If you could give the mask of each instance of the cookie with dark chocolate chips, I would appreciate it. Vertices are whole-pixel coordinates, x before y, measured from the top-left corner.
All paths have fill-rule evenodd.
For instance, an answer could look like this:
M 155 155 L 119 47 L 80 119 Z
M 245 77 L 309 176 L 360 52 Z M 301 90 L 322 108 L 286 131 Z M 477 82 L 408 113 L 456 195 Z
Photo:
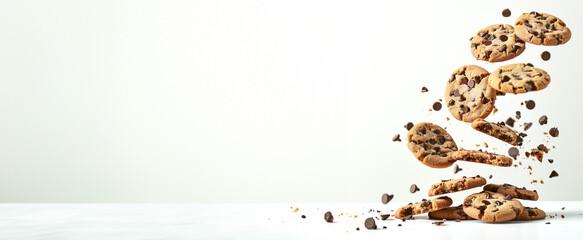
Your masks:
M 518 38 L 522 40 L 533 44 L 540 45 L 551 46 L 567 43 L 571 37 L 571 31 L 562 20 L 552 15 L 544 13 L 533 12 L 528 13 L 524 13 L 518 17 L 515 23 L 515 33 Z
M 444 129 L 437 125 L 426 122 L 416 124 L 410 129 L 407 135 L 408 139 L 408 147 L 413 154 L 419 161 L 428 166 L 435 168 L 445 168 L 450 166 L 456 161 L 451 159 L 451 154 L 458 149 L 456 144 L 453 139 Z
M 501 184 L 503 185 L 495 184 L 487 184 L 487 185 L 483 187 L 483 190 L 502 194 L 512 196 L 510 197 L 517 198 L 527 200 L 531 200 L 536 201 L 539 197 L 537 192 L 533 190 L 528 190 L 525 188 L 519 188 L 513 185 L 509 184 Z
M 433 196 L 451 193 L 465 190 L 485 185 L 486 183 L 486 179 L 482 177 L 477 176 L 475 177 L 468 177 L 470 178 L 465 177 L 458 179 L 445 181 L 438 183 L 432 185 L 428 193 L 428 196 Z
M 499 139 L 512 145 L 518 146 L 522 145 L 523 139 L 519 136 L 518 132 L 515 131 L 501 123 L 491 123 L 480 118 L 473 121 L 471 125 L 474 129 L 491 136 Z
M 403 218 L 415 215 L 436 211 L 451 206 L 452 202 L 452 199 L 448 197 L 440 197 L 430 200 L 424 199 L 421 201 L 414 204 L 411 203 L 396 210 L 394 216 L 396 218 Z
M 473 220 L 473 218 L 469 217 L 463 210 L 462 204 L 458 206 L 454 207 L 449 207 L 439 210 L 433 212 L 429 212 L 429 218 L 434 219 L 459 220 Z
M 478 118 L 485 118 L 491 113 L 494 108 L 494 104 L 496 97 L 496 90 L 490 87 L 488 80 L 489 72 L 482 68 L 474 65 L 469 65 L 467 66 L 462 66 L 452 73 L 446 85 L 445 96 L 445 101 L 453 117 L 461 121 L 470 122 Z
M 491 153 L 485 151 L 477 150 L 460 150 L 460 151 L 453 152 L 451 156 L 453 160 L 459 160 L 487 164 L 496 166 L 509 167 L 512 165 L 512 158 L 502 155 Z
M 491 62 L 499 62 L 511 59 L 519 55 L 525 50 L 525 42 L 515 36 L 513 26 L 506 24 L 495 24 L 480 30 L 475 36 L 471 38 L 471 50 L 472 54 L 476 59 Z
M 550 84 L 551 79 L 548 73 L 542 69 L 536 68 L 531 64 L 517 63 L 499 67 L 499 68 L 490 74 L 488 81 L 491 87 L 498 91 L 509 93 L 523 93 L 542 90 Z
M 514 219 L 514 221 L 525 221 L 536 220 L 545 219 L 546 217 L 546 213 L 542 210 L 535 207 L 536 208 L 527 207 L 523 207 L 523 211 L 519 216 Z
M 493 223 L 503 222 L 513 220 L 523 212 L 523 206 L 518 200 L 506 198 L 503 194 L 490 192 L 479 193 L 473 194 L 465 198 L 463 202 L 463 210 L 469 217 L 480 220 Z

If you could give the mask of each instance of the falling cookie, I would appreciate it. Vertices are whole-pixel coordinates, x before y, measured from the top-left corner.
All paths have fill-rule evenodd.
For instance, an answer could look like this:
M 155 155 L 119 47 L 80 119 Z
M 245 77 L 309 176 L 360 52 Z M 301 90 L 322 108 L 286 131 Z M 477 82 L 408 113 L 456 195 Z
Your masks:
M 514 58 L 519 55 L 524 51 L 525 47 L 524 41 L 516 37 L 514 33 L 514 27 L 507 24 L 495 24 L 480 30 L 475 36 L 471 38 L 471 50 L 472 54 L 476 59 L 491 62 L 499 62 L 508 60 Z
M 473 218 L 492 223 L 509 221 L 514 219 L 522 213 L 523 207 L 519 201 L 515 199 L 507 199 L 503 194 L 488 192 L 479 193 L 473 194 L 465 198 L 463 204 L 463 211 L 469 216 Z
M 477 176 L 475 177 L 470 177 L 468 178 L 464 177 L 459 179 L 444 181 L 440 183 L 433 184 L 428 192 L 428 196 L 434 196 L 461 191 L 477 187 L 482 186 L 486 184 L 486 179 L 482 177 Z
M 464 161 L 480 163 L 492 165 L 496 166 L 509 167 L 512 165 L 512 159 L 509 157 L 479 150 L 460 150 L 452 153 L 451 157 L 455 160 L 460 160 Z
M 519 188 L 513 185 L 509 184 L 501 184 L 503 185 L 495 184 L 488 184 L 482 188 L 486 191 L 487 191 L 504 194 L 504 195 L 508 195 L 514 198 L 517 198 L 527 200 L 531 200 L 535 201 L 538 200 L 538 193 L 535 191 L 528 190 L 525 188 Z
M 481 132 L 501 140 L 515 146 L 519 146 L 522 145 L 523 139 L 519 136 L 517 132 L 502 124 L 498 123 L 492 123 L 484 120 L 479 118 L 472 122 L 471 127 Z
M 509 93 L 523 93 L 542 90 L 548 86 L 551 80 L 549 74 L 545 71 L 535 67 L 531 64 L 517 63 L 499 67 L 498 69 L 491 73 L 488 79 L 489 85 L 493 88 L 498 91 Z
M 455 151 L 457 151 L 457 145 L 449 134 L 441 127 L 431 123 L 425 122 L 417 124 L 410 129 L 407 135 L 408 137 L 408 147 L 415 157 L 425 165 L 435 168 L 445 168 L 450 166 L 456 161 L 451 159 L 451 154 Z
M 491 113 L 494 108 L 494 104 L 496 97 L 496 90 L 490 87 L 488 80 L 489 72 L 482 68 L 474 65 L 470 65 L 466 66 L 462 66 L 452 73 L 451 76 L 446 85 L 445 96 L 445 100 L 452 116 L 461 121 L 470 122 L 478 118 L 485 118 Z
M 396 210 L 394 216 L 396 218 L 404 218 L 410 216 L 417 215 L 430 212 L 435 211 L 449 207 L 452 203 L 452 199 L 448 197 L 440 197 L 430 200 L 424 199 L 420 202 L 413 204 L 411 203 Z
M 564 22 L 558 18 L 549 14 L 543 13 L 539 13 L 534 11 L 529 13 L 524 13 L 518 17 L 515 23 L 515 33 L 518 38 L 530 43 L 538 45 L 552 46 L 567 43 L 571 37 L 571 32 Z

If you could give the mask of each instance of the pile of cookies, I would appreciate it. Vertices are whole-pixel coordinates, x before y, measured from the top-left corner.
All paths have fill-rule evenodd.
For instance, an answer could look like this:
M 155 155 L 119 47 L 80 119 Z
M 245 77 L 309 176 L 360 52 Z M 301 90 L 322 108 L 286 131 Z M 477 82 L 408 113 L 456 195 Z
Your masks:
M 470 123 L 472 128 L 514 146 L 521 146 L 526 134 L 517 132 L 503 123 L 489 122 L 485 120 L 492 112 L 497 98 L 508 93 L 521 94 L 544 89 L 550 84 L 551 78 L 547 72 L 528 63 L 517 63 L 500 67 L 491 73 L 475 64 L 460 67 L 452 73 L 445 86 L 445 102 L 453 117 L 463 122 Z M 460 206 L 450 207 L 453 203 L 451 198 L 445 196 L 406 205 L 396 210 L 394 217 L 404 219 L 420 214 L 428 213 L 432 219 L 464 220 L 477 219 L 488 222 L 503 222 L 513 220 L 528 220 L 545 219 L 546 213 L 540 209 L 524 207 L 518 199 L 537 201 L 538 196 L 537 192 L 507 184 L 486 184 L 486 179 L 479 176 L 444 181 L 432 185 L 427 196 L 432 197 L 475 188 L 483 186 L 482 192 L 468 195 Z M 480 30 L 470 40 L 471 53 L 476 59 L 491 62 L 500 62 L 514 58 L 524 52 L 527 43 L 549 46 L 564 44 L 570 39 L 571 33 L 565 23 L 556 17 L 545 13 L 531 12 L 520 15 L 513 26 L 506 24 L 495 24 Z M 452 166 L 456 161 L 466 161 L 504 167 L 512 166 L 513 158 L 504 155 L 477 150 L 458 149 L 454 139 L 440 126 L 427 122 L 408 125 L 407 146 L 416 158 L 422 163 L 433 168 L 444 168 Z M 502 13 L 506 17 L 510 15 L 508 9 Z

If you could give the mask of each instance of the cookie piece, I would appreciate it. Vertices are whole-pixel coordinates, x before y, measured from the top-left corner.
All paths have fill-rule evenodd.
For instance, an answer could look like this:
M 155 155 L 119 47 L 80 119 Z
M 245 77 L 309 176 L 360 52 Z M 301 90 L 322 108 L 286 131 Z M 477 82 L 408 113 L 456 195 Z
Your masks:
M 426 122 L 425 122 L 414 125 L 408 132 L 408 147 L 415 157 L 425 165 L 435 168 L 443 168 L 451 166 L 456 161 L 451 159 L 451 154 L 455 151 L 457 151 L 457 146 L 453 139 L 444 129 L 437 125 Z
M 518 17 L 515 23 L 515 33 L 518 38 L 522 40 L 533 44 L 540 45 L 551 46 L 567 43 L 571 37 L 571 32 L 564 22 L 558 18 L 549 14 L 543 13 L 539 13 L 534 11 L 529 13 L 524 13 Z
M 469 217 L 488 222 L 503 222 L 513 220 L 523 212 L 523 205 L 516 199 L 508 199 L 501 193 L 483 192 L 474 194 L 473 194 L 465 198 L 463 204 L 463 210 Z
M 515 64 L 506 65 L 500 67 L 491 74 L 488 79 L 489 85 L 493 88 L 498 91 L 515 94 L 541 90 L 547 87 L 550 83 L 551 79 L 548 73 L 542 69 L 536 68 L 531 64 L 517 63 Z
M 491 113 L 494 108 L 494 104 L 496 97 L 496 90 L 490 87 L 488 80 L 489 72 L 479 66 L 471 65 L 466 66 L 462 66 L 452 73 L 446 85 L 445 96 L 445 102 L 447 103 L 450 113 L 458 120 L 466 122 L 471 122 L 478 118 L 485 118 Z
M 396 218 L 404 218 L 409 216 L 416 215 L 439 210 L 448 207 L 452 204 L 452 199 L 448 197 L 441 197 L 430 200 L 424 199 L 420 202 L 413 204 L 411 203 L 396 210 L 394 216 Z
M 466 161 L 486 164 L 505 167 L 510 167 L 512 164 L 512 159 L 509 157 L 479 150 L 460 150 L 460 151 L 453 152 L 451 156 L 453 160 L 461 160 Z
M 462 204 L 458 206 L 454 207 L 449 207 L 439 210 L 433 212 L 429 212 L 429 218 L 434 219 L 459 220 L 474 220 L 466 214 L 463 210 Z
M 478 31 L 476 35 L 470 39 L 471 43 L 471 51 L 473 56 L 478 60 L 482 60 L 490 62 L 499 62 L 511 59 L 521 54 L 525 49 L 525 44 L 523 40 L 515 36 L 514 31 L 515 31 L 513 26 L 506 24 L 494 24 Z
M 527 207 L 523 207 L 523 211 L 519 216 L 514 219 L 516 221 L 523 221 L 538 220 L 546 218 L 546 213 L 542 210 L 535 207 L 536 208 Z
M 465 175 L 463 178 L 452 180 L 444 181 L 440 183 L 433 184 L 429 190 L 428 196 L 434 196 L 461 191 L 477 187 L 482 186 L 486 184 L 486 179 L 479 176 L 466 178 Z
M 521 146 L 523 142 L 522 136 L 521 138 L 517 132 L 504 125 L 500 123 L 492 123 L 479 118 L 474 120 L 471 125 L 474 129 L 491 136 L 499 139 L 512 145 L 517 146 Z
M 528 190 L 525 188 L 519 188 L 513 185 L 504 183 L 506 184 L 501 185 L 497 184 L 488 184 L 482 188 L 486 191 L 488 191 L 498 193 L 511 196 L 511 197 L 516 198 L 527 200 L 531 200 L 535 201 L 538 200 L 538 194 L 536 191 Z

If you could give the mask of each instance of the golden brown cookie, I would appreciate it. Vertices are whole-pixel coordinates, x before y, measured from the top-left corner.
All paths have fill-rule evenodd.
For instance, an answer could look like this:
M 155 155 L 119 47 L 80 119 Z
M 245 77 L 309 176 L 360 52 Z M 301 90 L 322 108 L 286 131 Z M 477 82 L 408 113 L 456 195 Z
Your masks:
M 411 203 L 396 210 L 394 216 L 396 218 L 403 218 L 414 215 L 417 215 L 430 212 L 435 211 L 449 207 L 452 203 L 452 199 L 448 197 L 440 197 L 430 200 L 424 199 L 420 202 L 413 204 Z
M 466 214 L 472 218 L 492 223 L 509 221 L 514 219 L 522 213 L 523 207 L 521 203 L 516 199 L 506 198 L 503 194 L 488 192 L 483 192 L 470 195 L 464 199 L 463 209 Z
M 429 218 L 434 219 L 459 220 L 473 220 L 473 218 L 469 217 L 463 210 L 462 204 L 458 206 L 454 207 L 449 207 L 439 210 L 433 212 L 429 212 Z
M 538 45 L 552 46 L 567 43 L 571 37 L 571 31 L 561 19 L 546 13 L 540 13 L 534 11 L 520 15 L 515 23 L 515 33 L 518 38 L 530 43 Z
M 491 113 L 494 108 L 494 104 L 496 97 L 496 90 L 490 87 L 488 80 L 489 72 L 482 68 L 474 65 L 470 65 L 466 66 L 463 66 L 454 71 L 450 77 L 446 85 L 445 96 L 445 100 L 452 116 L 461 121 L 470 122 L 478 118 L 485 118 Z
M 486 191 L 488 191 L 498 193 L 511 196 L 511 197 L 516 198 L 527 200 L 531 200 L 535 201 L 538 200 L 538 193 L 534 190 L 528 190 L 525 188 L 519 188 L 513 185 L 509 184 L 501 184 L 503 185 L 495 184 L 488 184 L 482 188 Z
M 513 220 L 518 221 L 523 221 L 538 220 L 546 218 L 546 213 L 542 210 L 535 207 L 535 208 L 528 207 L 524 207 L 524 209 L 522 213 L 517 217 Z
M 541 90 L 547 87 L 550 83 L 551 79 L 548 73 L 542 69 L 536 68 L 531 64 L 517 63 L 499 67 L 499 68 L 490 75 L 488 81 L 490 86 L 495 90 L 508 93 L 523 93 Z
M 516 131 L 513 130 L 503 124 L 499 123 L 492 123 L 484 120 L 479 118 L 472 122 L 471 127 L 481 132 L 501 140 L 515 146 L 519 146 L 522 145 L 523 140 Z
M 461 150 L 455 152 L 451 154 L 452 159 L 473 162 L 486 164 L 505 167 L 510 167 L 512 164 L 512 159 L 509 157 L 479 150 Z
M 431 123 L 426 122 L 417 124 L 410 129 L 408 133 L 408 142 L 407 146 L 417 159 L 426 165 L 435 168 L 443 168 L 451 166 L 456 161 L 451 159 L 451 154 L 457 150 L 457 146 L 452 137 L 441 127 Z
M 514 33 L 514 29 L 511 25 L 505 24 L 494 24 L 478 31 L 476 35 L 470 39 L 471 43 L 471 49 L 472 55 L 477 59 L 492 62 L 499 62 L 511 59 L 519 55 L 524 51 L 525 47 L 524 41 L 516 37 Z
M 470 177 L 468 178 L 464 176 L 463 178 L 452 180 L 443 181 L 440 183 L 433 184 L 429 190 L 428 195 L 430 196 L 434 196 L 461 191 L 477 187 L 482 186 L 486 184 L 486 179 L 482 177 L 478 176 L 474 177 Z

